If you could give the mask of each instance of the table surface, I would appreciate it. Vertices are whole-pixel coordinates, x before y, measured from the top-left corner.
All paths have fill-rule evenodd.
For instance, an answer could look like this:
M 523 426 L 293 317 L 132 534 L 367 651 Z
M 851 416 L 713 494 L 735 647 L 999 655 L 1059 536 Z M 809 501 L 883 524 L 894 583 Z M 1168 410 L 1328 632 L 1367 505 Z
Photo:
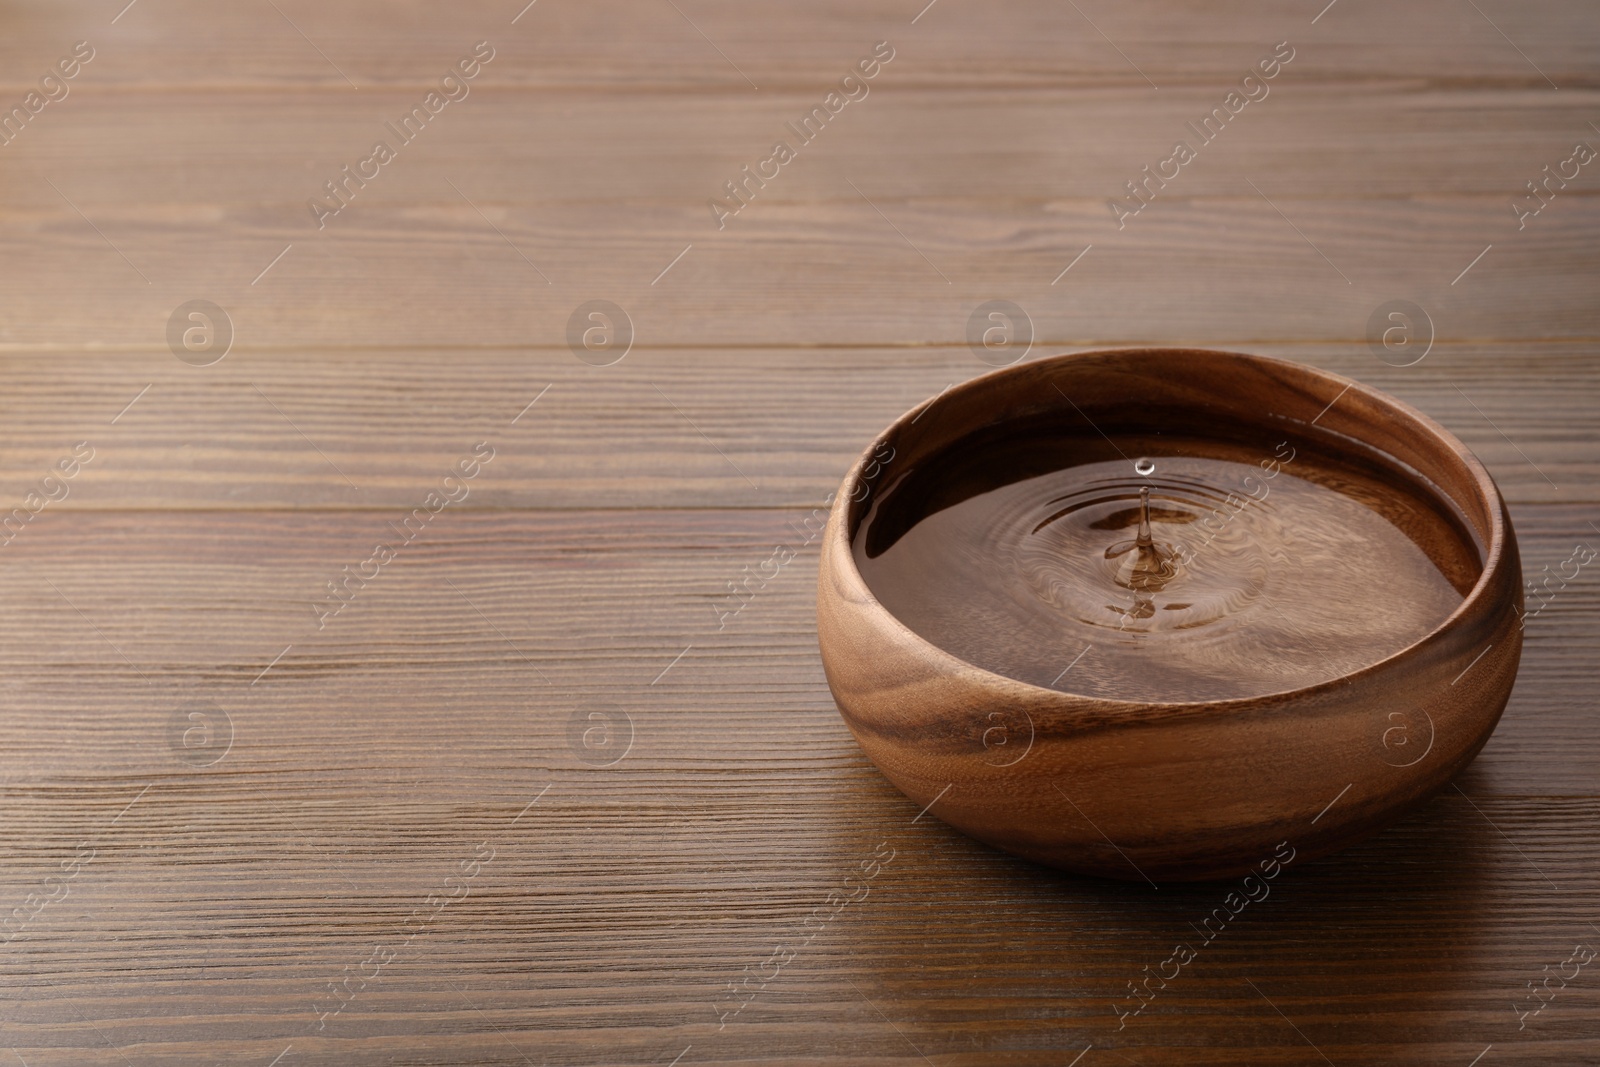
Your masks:
M 1600 889 L 1600 747 L 1594 713 L 1600 568 L 1581 569 L 1527 625 L 1522 672 L 1498 732 L 1454 786 L 1358 848 L 1291 868 L 1133 1018 L 1131 992 L 1234 886 L 1101 882 L 1054 873 L 991 851 L 919 812 L 867 763 L 832 706 L 813 633 L 816 544 L 804 525 L 875 431 L 920 400 L 988 368 L 968 342 L 969 318 L 990 299 L 1023 308 L 997 361 L 1106 345 L 1197 343 L 1301 360 L 1392 392 L 1444 423 L 1484 459 L 1509 500 L 1529 577 L 1555 574 L 1579 546 L 1600 546 L 1597 175 L 1573 145 L 1600 145 L 1600 13 L 1591 4 L 1494 0 L 1186 5 L 1174 0 L 750 4 L 719 0 L 420 4 L 99 0 L 4 4 L 0 96 L 12 124 L 0 149 L 0 513 L 0 702 L 0 1065 L 891 1064 L 1600 1064 Z M 1199 149 L 1119 224 L 1109 206 L 1182 140 Z M 1368 339 L 1400 299 L 1416 304 L 1387 348 Z M 865 83 L 839 83 L 882 40 L 893 56 Z M 1273 49 L 1294 55 L 1265 83 L 1241 81 Z M 1239 108 L 1209 144 L 1187 124 Z M 818 106 L 829 120 L 806 142 L 791 129 Z M 569 345 L 569 320 L 611 332 Z M 867 896 L 844 888 L 867 865 Z

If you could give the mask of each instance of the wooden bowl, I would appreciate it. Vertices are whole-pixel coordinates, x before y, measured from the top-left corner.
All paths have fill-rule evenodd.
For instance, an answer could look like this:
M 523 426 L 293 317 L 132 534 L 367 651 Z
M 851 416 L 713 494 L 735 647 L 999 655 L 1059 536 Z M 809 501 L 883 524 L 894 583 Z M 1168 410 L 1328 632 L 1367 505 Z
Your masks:
M 902 416 L 865 450 L 844 479 L 825 530 L 819 574 L 818 633 L 827 680 L 845 722 L 869 757 L 918 807 L 992 846 L 1050 866 L 1111 878 L 1196 880 L 1240 875 L 1287 852 L 1298 861 L 1341 848 L 1389 823 L 1451 780 L 1483 748 L 1508 699 L 1520 660 L 1522 583 L 1516 542 L 1505 504 L 1486 469 L 1451 433 L 1405 403 L 1341 377 L 1276 359 L 1205 350 L 1137 349 L 1058 356 L 1000 370 L 951 389 Z M 1421 639 L 1386 659 L 1330 681 L 1248 699 L 1143 703 L 1095 698 L 1032 685 L 982 669 L 926 641 L 887 611 L 867 587 L 851 551 L 872 494 L 980 428 L 1056 412 L 1126 425 L 1143 404 L 1198 411 L 1229 425 L 1259 427 L 1264 440 L 1300 433 L 1322 448 L 1388 456 L 1433 498 L 1451 501 L 1478 544 L 1483 571 L 1458 608 Z M 1005 760 L 995 759 L 996 741 L 1011 745 Z

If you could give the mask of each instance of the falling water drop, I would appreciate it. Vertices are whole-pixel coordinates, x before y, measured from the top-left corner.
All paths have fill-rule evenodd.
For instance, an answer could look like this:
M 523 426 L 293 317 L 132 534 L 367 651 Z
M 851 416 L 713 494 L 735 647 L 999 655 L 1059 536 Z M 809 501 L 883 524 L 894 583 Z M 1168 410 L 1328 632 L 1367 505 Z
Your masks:
M 1104 558 L 1110 559 L 1127 556 L 1112 579 L 1118 584 L 1141 593 L 1159 591 L 1177 575 L 1176 554 L 1171 545 L 1155 540 L 1152 533 L 1150 506 L 1150 488 L 1146 486 L 1140 488 L 1140 506 L 1137 533 L 1135 539 L 1119 541 L 1104 550 Z
M 1155 465 L 1153 461 L 1147 458 L 1141 458 L 1135 462 L 1134 466 L 1136 473 L 1143 477 L 1147 477 L 1154 473 Z

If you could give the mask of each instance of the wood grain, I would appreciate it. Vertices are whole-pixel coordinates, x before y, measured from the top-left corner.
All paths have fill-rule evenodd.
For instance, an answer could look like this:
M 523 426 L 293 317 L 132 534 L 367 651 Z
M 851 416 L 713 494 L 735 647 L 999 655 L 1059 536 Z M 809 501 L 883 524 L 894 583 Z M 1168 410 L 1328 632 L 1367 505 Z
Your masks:
M 1173 142 L 1220 101 L 1227 88 L 1085 91 L 878 90 L 844 112 L 721 229 L 707 204 L 821 98 L 821 91 L 736 97 L 567 93 L 558 106 L 534 91 L 480 91 L 448 109 L 320 230 L 307 205 L 417 100 L 419 90 L 364 92 L 359 108 L 321 93 L 130 94 L 85 86 L 6 147 L 16 222 L 2 239 L 14 310 L 0 343 L 59 345 L 51 324 L 72 317 L 75 343 L 163 345 L 166 319 L 184 301 L 204 296 L 230 310 L 240 346 L 475 344 L 564 347 L 567 318 L 583 301 L 604 296 L 628 309 L 641 345 L 960 343 L 973 308 L 1001 291 L 1029 310 L 1038 339 L 1233 343 L 1239 338 L 1309 341 L 1360 336 L 1373 309 L 1398 296 L 1426 305 L 1443 336 L 1465 339 L 1600 336 L 1584 274 L 1598 207 L 1587 170 L 1519 230 L 1511 199 L 1586 136 L 1598 97 L 1581 89 L 1563 94 L 1296 84 L 1285 67 L 1274 94 L 1247 111 L 1122 229 L 1106 203 L 1172 151 Z M 1152 279 L 1166 274 L 1227 277 L 1225 286 L 1174 286 L 1152 303 Z M 1375 151 L 1373 129 L 1395 144 Z
M 1457 783 L 1403 822 L 1338 859 L 1289 870 L 1120 1032 L 1114 1008 L 1229 891 L 1229 885 L 1136 887 L 1055 875 L 979 846 L 912 806 L 867 763 L 832 707 L 816 650 L 813 544 L 795 531 L 873 434 L 920 400 L 986 369 L 965 346 L 966 320 L 982 300 L 1015 300 L 1036 327 L 1030 358 L 1112 343 L 1196 343 L 1274 354 L 1355 377 L 1421 407 L 1476 451 L 1506 494 L 1530 574 L 1598 540 L 1595 178 L 1588 167 L 1519 233 L 1509 200 L 1597 122 L 1596 15 L 1578 4 L 1125 4 L 809 3 L 761 10 L 720 0 L 569 2 L 417 4 L 10 4 L 0 36 L 0 103 L 16 102 L 77 39 L 98 54 L 0 157 L 0 516 L 82 440 L 96 456 L 0 553 L 0 925 L 0 1058 L 38 1067 L 110 1065 L 855 1063 L 1030 1064 L 1110 1064 L 1563 1064 L 1595 1061 L 1600 973 L 1586 968 L 1521 1030 L 1514 1007 L 1581 942 L 1600 948 L 1593 699 L 1600 589 L 1587 569 L 1528 624 L 1522 669 L 1501 726 Z M 320 232 L 304 202 L 477 39 L 498 53 L 462 100 Z M 1298 50 L 1271 90 L 1123 231 L 1105 205 L 1278 40 Z M 720 232 L 705 203 L 880 39 L 898 51 L 874 85 Z M 323 630 L 310 604 L 480 440 L 497 448 L 482 476 Z M 621 303 L 636 324 L 636 347 L 614 367 L 587 367 L 566 348 L 568 315 L 594 297 Z M 202 297 L 228 309 L 236 347 L 211 368 L 179 363 L 164 340 L 174 307 Z M 1400 297 L 1425 308 L 1438 336 L 1421 364 L 1391 369 L 1365 343 L 1373 310 Z M 610 767 L 580 760 L 568 719 L 596 706 L 628 715 L 635 746 Z M 195 706 L 227 712 L 234 741 L 215 764 L 178 759 L 173 720 Z M 783 543 L 796 560 L 723 626 L 727 587 Z M 879 844 L 896 851 L 864 899 L 810 927 Z M 780 945 L 796 954 L 724 1028 L 731 984 L 772 969 Z M 418 926 L 427 897 L 453 894 L 480 841 L 496 850 L 460 896 Z M 394 955 L 336 1017 L 328 984 L 373 970 L 375 948 Z
M 518 59 L 502 78 L 516 85 L 578 87 L 603 91 L 670 88 L 754 93 L 741 68 L 764 90 L 834 79 L 862 44 L 889 38 L 916 58 L 918 86 L 980 88 L 1018 84 L 1149 85 L 1140 68 L 1163 86 L 1234 76 L 1279 39 L 1308 44 L 1309 65 L 1319 78 L 1345 82 L 1398 77 L 1451 85 L 1506 83 L 1552 91 L 1541 70 L 1563 89 L 1596 86 L 1588 11 L 1568 4 L 1482 5 L 1482 12 L 1444 0 L 1424 0 L 1398 8 L 1355 4 L 1317 19 L 1323 5 L 1261 5 L 1232 0 L 1198 9 L 1175 0 L 1148 0 L 1142 4 L 1017 5 L 1000 18 L 987 8 L 942 1 L 919 17 L 926 2 L 828 0 L 765 12 L 756 20 L 737 0 L 695 0 L 678 8 L 611 0 L 582 4 L 506 2 L 448 9 L 413 4 L 397 10 L 280 0 L 277 13 L 269 5 L 220 8 L 200 0 L 171 0 L 158 14 L 119 18 L 86 5 L 38 5 L 24 13 L 1 51 L 9 81 L 26 82 L 32 66 L 51 61 L 59 47 L 82 37 L 107 42 L 106 80 L 133 90 L 163 85 L 352 91 L 341 69 L 360 87 L 418 81 L 459 40 L 491 39 Z
M 146 349 L 47 351 L 28 349 L 0 357 L 0 413 L 15 443 L 0 453 L 0 498 L 8 511 L 77 440 L 90 440 L 98 456 L 36 522 L 44 530 L 58 509 L 253 508 L 411 509 L 472 443 L 487 438 L 498 451 L 463 507 L 811 507 L 822 503 L 867 441 L 897 416 L 951 385 L 992 369 L 966 347 L 909 345 L 896 348 L 639 348 L 613 367 L 590 368 L 565 351 L 457 348 L 263 350 L 236 352 L 211 368 L 193 368 Z M 1359 335 L 1333 344 L 1240 343 L 1241 347 L 1354 377 L 1407 401 L 1446 426 L 1484 460 L 1511 503 L 1600 503 L 1593 477 L 1592 402 L 1600 386 L 1600 354 L 1588 342 L 1438 342 L 1420 364 L 1399 369 L 1380 362 Z M 1078 347 L 1037 342 L 1029 360 Z

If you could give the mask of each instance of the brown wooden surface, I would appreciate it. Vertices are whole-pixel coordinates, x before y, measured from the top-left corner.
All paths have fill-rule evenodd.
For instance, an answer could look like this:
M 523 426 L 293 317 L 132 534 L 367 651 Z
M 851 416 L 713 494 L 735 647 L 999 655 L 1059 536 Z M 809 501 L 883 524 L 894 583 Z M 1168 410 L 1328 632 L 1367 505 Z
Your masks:
M 0 947 L 0 1061 L 54 1065 L 919 1063 L 1190 1064 L 1600 1064 L 1600 960 L 1518 1030 L 1529 987 L 1600 938 L 1600 744 L 1593 725 L 1600 571 L 1586 568 L 1527 629 L 1522 671 L 1501 727 L 1455 789 L 1349 853 L 1291 868 L 1120 1032 L 1113 1009 L 1231 889 L 1071 879 L 992 852 L 919 813 L 868 764 L 834 711 L 818 661 L 813 617 L 816 553 L 791 526 L 823 501 L 859 449 L 902 410 L 986 368 L 965 346 L 966 319 L 982 300 L 1015 300 L 1037 328 L 1032 355 L 1141 340 L 1237 348 L 1306 361 L 1390 391 L 1437 418 L 1478 452 L 1508 497 L 1530 575 L 1600 541 L 1595 163 L 1519 232 L 1509 200 L 1579 140 L 1600 145 L 1600 17 L 1582 3 L 1246 4 L 936 2 L 781 5 L 702 0 L 577 3 L 415 5 L 119 1 L 0 4 L 0 104 L 10 107 L 79 39 L 97 56 L 0 156 L 0 514 L 16 506 L 79 440 L 96 456 L 0 553 L 0 912 L 16 935 Z M 481 38 L 498 51 L 471 89 L 320 232 L 304 203 Z M 1283 39 L 1298 50 L 1271 88 L 1120 233 L 1105 205 Z M 721 232 L 705 203 L 882 38 L 897 58 Z M 319 632 L 310 603 L 484 439 L 496 458 L 355 601 Z M 567 316 L 596 297 L 627 307 L 638 338 L 622 363 L 597 369 L 567 351 Z M 1438 336 L 1421 364 L 1391 369 L 1367 350 L 1367 318 L 1391 298 L 1422 304 Z M 235 347 L 211 368 L 180 363 L 164 340 L 173 308 L 203 297 L 229 310 Z M 585 764 L 568 741 L 568 717 L 598 703 L 632 718 L 634 746 L 611 767 Z M 233 747 L 203 768 L 176 757 L 172 717 L 199 702 L 232 718 Z M 778 543 L 801 554 L 719 631 L 718 598 Z M 814 937 L 803 923 L 882 842 L 895 859 Z M 782 946 L 795 955 L 725 1028 L 714 1006 Z M 409 918 L 480 844 L 494 855 L 425 926 Z M 377 950 L 393 956 L 320 1031 L 315 1007 Z

